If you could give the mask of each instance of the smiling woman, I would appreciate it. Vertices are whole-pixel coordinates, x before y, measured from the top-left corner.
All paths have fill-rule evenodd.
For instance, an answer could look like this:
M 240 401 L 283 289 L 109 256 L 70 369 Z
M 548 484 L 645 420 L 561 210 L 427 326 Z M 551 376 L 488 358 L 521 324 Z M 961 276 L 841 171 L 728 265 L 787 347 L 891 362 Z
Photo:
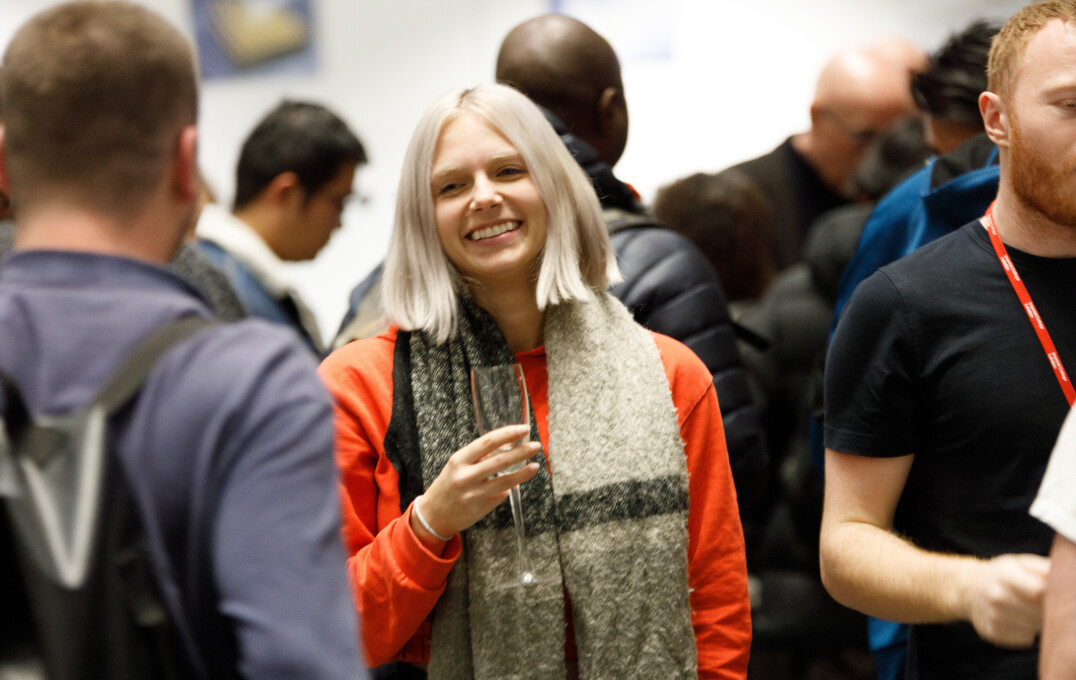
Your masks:
M 709 371 L 691 351 L 673 340 L 645 331 L 606 289 L 620 277 L 594 189 L 537 107 L 517 91 L 501 85 L 486 85 L 444 96 L 429 110 L 417 127 L 406 157 L 382 291 L 392 329 L 379 337 L 349 343 L 323 362 L 321 374 L 336 398 L 338 459 L 342 475 L 349 566 L 371 665 L 397 661 L 434 677 L 582 677 L 743 678 L 750 636 L 743 542 L 720 414 Z M 502 427 L 480 437 L 472 408 L 470 375 L 473 368 L 519 363 L 525 379 L 530 425 Z M 535 581 L 517 583 L 513 517 L 504 501 L 519 484 Z
M 436 102 L 419 122 L 407 151 L 397 199 L 397 217 L 385 265 L 385 278 L 398 283 L 383 288 L 385 308 L 390 321 L 407 330 L 425 329 L 444 342 L 454 327 L 458 294 L 469 290 L 453 254 L 461 255 L 462 247 L 451 249 L 442 241 L 441 223 L 448 220 L 469 220 L 481 229 L 498 225 L 482 223 L 482 218 L 462 214 L 473 206 L 462 198 L 477 199 L 475 214 L 510 214 L 516 207 L 487 204 L 505 199 L 498 191 L 509 191 L 514 205 L 519 203 L 515 195 L 521 188 L 532 188 L 526 202 L 529 219 L 542 219 L 546 223 L 536 239 L 541 258 L 527 264 L 536 267 L 535 303 L 538 310 L 559 302 L 589 299 L 620 280 L 599 204 L 589 179 L 566 149 L 538 108 L 522 95 L 509 87 L 490 85 L 448 94 Z M 457 206 L 456 216 L 449 217 L 449 206 Z
M 494 293 L 503 301 L 508 294 L 537 311 L 534 294 L 536 282 L 530 274 L 545 244 L 547 216 L 545 204 L 519 152 L 504 136 L 476 113 L 463 112 L 444 126 L 434 155 L 432 184 L 436 221 L 441 245 L 448 259 L 461 274 L 471 280 L 471 287 L 480 305 L 488 308 Z

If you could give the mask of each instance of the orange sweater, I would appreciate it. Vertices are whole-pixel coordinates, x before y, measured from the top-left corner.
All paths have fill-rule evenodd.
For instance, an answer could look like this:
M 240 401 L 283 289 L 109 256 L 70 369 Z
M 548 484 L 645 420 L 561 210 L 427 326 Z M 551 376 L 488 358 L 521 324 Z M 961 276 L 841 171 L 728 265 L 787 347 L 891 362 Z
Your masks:
M 396 333 L 394 328 L 383 335 L 350 343 L 332 354 L 321 364 L 320 373 L 336 400 L 337 457 L 341 472 L 345 539 L 349 554 L 348 571 L 362 620 L 364 646 L 371 666 L 394 660 L 423 664 L 429 661 L 429 616 L 445 587 L 448 574 L 461 551 L 460 537 L 453 537 L 440 558 L 427 550 L 409 528 L 410 507 L 401 515 L 397 472 L 384 454 L 383 440 L 391 417 L 393 355 Z M 689 349 L 667 337 L 653 333 L 670 386 L 685 447 L 690 496 L 688 552 L 691 616 L 696 638 L 700 678 L 745 678 L 751 634 L 743 539 L 718 405 L 709 371 Z M 546 358 L 543 347 L 516 355 L 524 371 L 543 448 L 548 451 Z

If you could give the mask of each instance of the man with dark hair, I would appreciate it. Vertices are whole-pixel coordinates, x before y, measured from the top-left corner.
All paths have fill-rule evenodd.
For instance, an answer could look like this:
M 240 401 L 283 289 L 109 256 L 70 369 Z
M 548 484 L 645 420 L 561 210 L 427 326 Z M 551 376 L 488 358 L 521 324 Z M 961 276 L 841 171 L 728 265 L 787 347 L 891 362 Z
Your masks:
M 931 55 L 927 69 L 914 75 L 911 84 L 911 91 L 917 107 L 924 115 L 928 142 L 937 153 L 944 154 L 953 151 L 966 141 L 984 130 L 977 104 L 977 95 L 987 88 L 986 65 L 992 39 L 1000 28 L 999 23 L 981 20 L 973 23 L 963 30 L 951 36 L 946 43 Z
M 723 290 L 705 256 L 684 236 L 659 226 L 641 204 L 633 188 L 616 178 L 612 170 L 624 151 L 628 133 L 628 112 L 617 56 L 610 44 L 584 23 L 564 15 L 550 14 L 530 19 L 512 29 L 502 42 L 496 65 L 496 80 L 516 87 L 543 108 L 552 125 L 593 182 L 598 193 L 624 281 L 611 290 L 631 311 L 638 323 L 681 341 L 698 354 L 712 372 L 721 408 L 732 469 L 746 530 L 750 532 L 751 510 L 759 498 L 766 479 L 768 458 L 760 415 L 749 392 Z
M 1076 0 L 1048 0 L 1023 7 L 1004 26 L 991 47 L 988 70 L 989 89 L 977 99 L 986 131 L 999 150 L 1000 180 L 996 197 L 984 216 L 880 269 L 857 287 L 840 320 L 826 363 L 825 504 L 820 546 L 823 581 L 836 600 L 879 618 L 912 623 L 908 656 L 908 678 L 1029 680 L 1037 677 L 1035 644 L 1042 624 L 1042 605 L 1052 531 L 1028 513 L 1063 420 L 1076 399 L 1069 376 L 1076 361 L 1076 313 L 1070 301 L 1076 282 L 1076 206 L 1073 173 L 1076 119 L 1069 111 L 1076 85 Z
M 242 146 L 236 172 L 236 193 L 231 214 L 213 205 L 206 206 L 197 228 L 200 247 L 213 262 L 227 274 L 249 314 L 293 327 L 318 356 L 325 351 L 314 315 L 282 272 L 282 262 L 313 260 L 339 225 L 345 202 L 351 193 L 356 168 L 366 163 L 366 155 L 361 143 L 338 116 L 319 104 L 285 101 L 270 112 L 252 131 Z
M 33 418 L 64 415 L 82 409 L 132 350 L 163 325 L 184 317 L 211 317 L 210 309 L 191 287 L 164 267 L 181 243 L 194 215 L 198 195 L 196 74 L 191 46 L 177 30 L 146 8 L 126 2 L 76 2 L 44 10 L 16 32 L 3 57 L 4 128 L 0 141 L 0 182 L 15 204 L 15 249 L 0 269 L 0 369 L 15 382 Z M 345 574 L 332 439 L 331 405 L 309 355 L 293 335 L 256 319 L 206 329 L 169 350 L 157 363 L 135 401 L 110 423 L 110 451 L 125 475 L 152 555 L 154 579 L 179 635 L 184 661 L 178 677 L 362 678 L 354 607 Z M 85 676 L 108 677 L 106 669 L 88 668 Z

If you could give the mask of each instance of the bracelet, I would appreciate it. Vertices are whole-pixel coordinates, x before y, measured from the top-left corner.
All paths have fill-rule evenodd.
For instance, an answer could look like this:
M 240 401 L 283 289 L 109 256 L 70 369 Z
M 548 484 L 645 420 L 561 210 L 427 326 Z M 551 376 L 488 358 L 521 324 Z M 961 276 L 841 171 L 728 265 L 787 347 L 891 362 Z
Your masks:
M 439 540 L 443 542 L 447 542 L 451 540 L 452 536 L 445 536 L 435 531 L 424 517 L 418 505 L 418 501 L 423 497 L 420 495 L 412 502 L 412 512 L 426 531 Z

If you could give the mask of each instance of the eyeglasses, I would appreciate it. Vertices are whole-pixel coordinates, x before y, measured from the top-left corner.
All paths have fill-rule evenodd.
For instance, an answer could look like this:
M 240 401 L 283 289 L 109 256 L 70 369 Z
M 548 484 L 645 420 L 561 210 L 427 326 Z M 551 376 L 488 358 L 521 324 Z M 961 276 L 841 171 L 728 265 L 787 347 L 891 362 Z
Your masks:
M 828 109 L 821 109 L 819 113 L 826 118 L 845 136 L 857 146 L 867 146 L 878 137 L 882 134 L 882 131 L 869 128 L 861 129 L 855 129 L 845 122 L 842 118 L 832 111 Z

